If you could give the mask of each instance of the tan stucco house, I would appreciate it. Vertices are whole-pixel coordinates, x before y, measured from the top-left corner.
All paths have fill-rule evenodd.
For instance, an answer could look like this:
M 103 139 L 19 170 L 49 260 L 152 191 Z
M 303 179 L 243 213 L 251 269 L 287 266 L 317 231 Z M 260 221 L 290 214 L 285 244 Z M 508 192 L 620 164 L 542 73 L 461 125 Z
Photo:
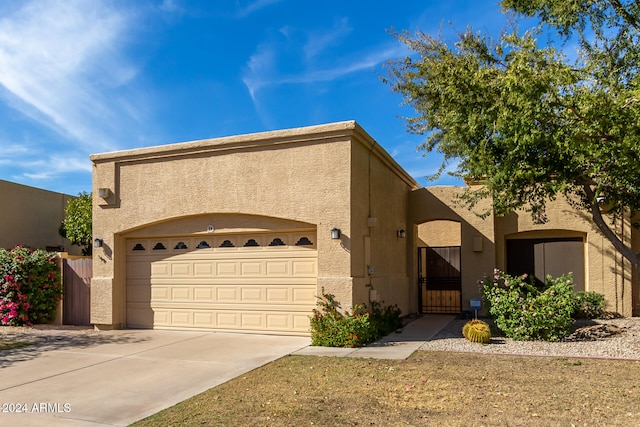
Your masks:
M 32 187 L 3 180 L 0 180 L 0 198 L 3 207 L 0 211 L 0 247 L 7 249 L 20 245 L 36 249 L 47 249 L 53 251 L 67 251 L 74 254 L 81 254 L 81 248 L 72 246 L 70 242 L 59 234 L 59 227 L 65 216 L 65 208 L 68 202 L 74 196 Z
M 357 122 L 346 122 L 91 155 L 93 168 L 94 262 L 91 299 L 91 322 L 99 328 L 138 328 L 193 329 L 283 334 L 308 334 L 309 316 L 322 290 L 335 295 L 344 307 L 375 300 L 398 305 L 404 314 L 469 311 L 469 299 L 479 297 L 477 280 L 496 267 L 535 270 L 536 276 L 572 269 L 579 287 L 605 293 L 611 309 L 627 315 L 640 311 L 637 279 L 590 223 L 559 201 L 550 208 L 550 222 L 542 227 L 531 224 L 526 215 L 482 219 L 452 203 L 458 187 L 422 188 Z M 621 233 L 638 243 L 629 226 Z M 567 262 L 557 263 L 558 250 Z

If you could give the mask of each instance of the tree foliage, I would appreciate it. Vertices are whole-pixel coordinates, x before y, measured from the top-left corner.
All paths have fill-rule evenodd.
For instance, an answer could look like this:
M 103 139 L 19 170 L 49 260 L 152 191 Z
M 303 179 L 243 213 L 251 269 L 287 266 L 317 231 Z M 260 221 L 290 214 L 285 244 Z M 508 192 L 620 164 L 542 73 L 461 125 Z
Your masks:
M 482 181 L 484 186 L 466 191 L 463 197 L 471 207 L 481 198 L 491 197 L 496 215 L 504 215 L 516 209 L 527 209 L 538 222 L 545 222 L 545 204 L 563 193 L 590 214 L 596 225 L 623 255 L 639 269 L 639 256 L 618 239 L 603 216 L 602 200 L 606 201 L 606 212 L 614 218 L 640 210 L 640 34 L 640 3 L 628 0 L 502 0 L 505 13 L 537 19 L 538 25 L 523 32 L 519 31 L 516 20 L 496 38 L 469 28 L 450 42 L 442 35 L 394 33 L 395 37 L 417 54 L 388 64 L 389 78 L 385 80 L 415 109 L 415 116 L 407 118 L 409 132 L 427 136 L 420 148 L 427 152 L 438 151 L 445 157 L 437 177 L 451 163 L 458 163 L 454 175 Z
M 72 244 L 84 247 L 82 250 L 84 255 L 91 255 L 92 243 L 92 197 L 91 193 L 82 192 L 77 197 L 70 199 L 65 209 L 65 217 L 61 225 L 60 230 L 61 234 L 69 240 Z

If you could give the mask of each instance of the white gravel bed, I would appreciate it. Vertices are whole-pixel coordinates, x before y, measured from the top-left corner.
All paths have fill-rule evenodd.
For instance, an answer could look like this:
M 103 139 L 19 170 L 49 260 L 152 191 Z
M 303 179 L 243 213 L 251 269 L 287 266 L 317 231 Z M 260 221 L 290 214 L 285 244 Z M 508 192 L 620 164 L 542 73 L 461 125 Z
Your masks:
M 589 321 L 592 323 L 615 325 L 623 330 L 620 334 L 594 341 L 566 342 L 517 341 L 501 336 L 494 336 L 489 344 L 472 343 L 462 336 L 462 327 L 468 320 L 458 319 L 454 320 L 431 340 L 422 345 L 420 349 L 431 351 L 467 352 L 493 354 L 571 357 L 605 358 L 618 359 L 640 360 L 640 318 L 624 318 L 620 319 L 602 320 Z

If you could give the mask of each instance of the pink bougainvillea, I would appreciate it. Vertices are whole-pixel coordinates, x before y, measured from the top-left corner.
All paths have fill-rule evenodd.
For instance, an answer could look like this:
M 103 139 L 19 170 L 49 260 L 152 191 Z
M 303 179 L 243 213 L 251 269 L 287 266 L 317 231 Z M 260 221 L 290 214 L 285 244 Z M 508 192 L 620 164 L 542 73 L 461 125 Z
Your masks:
M 0 249 L 0 324 L 15 326 L 49 322 L 54 319 L 57 301 L 62 295 L 59 267 L 56 254 L 40 250 L 33 250 L 19 246 L 9 251 L 4 249 Z

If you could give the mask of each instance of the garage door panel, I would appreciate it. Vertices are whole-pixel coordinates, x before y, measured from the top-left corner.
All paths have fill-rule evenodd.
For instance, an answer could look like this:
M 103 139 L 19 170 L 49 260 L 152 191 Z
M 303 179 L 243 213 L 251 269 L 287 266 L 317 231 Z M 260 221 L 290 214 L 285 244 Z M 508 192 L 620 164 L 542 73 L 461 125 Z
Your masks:
M 239 313 L 233 312 L 220 312 L 216 314 L 216 322 L 214 326 L 220 328 L 239 328 L 240 324 L 239 323 L 239 319 L 240 317 Z
M 309 329 L 309 319 L 307 313 L 292 313 L 284 311 L 278 312 L 255 312 L 232 310 L 209 310 L 205 311 L 197 309 L 192 310 L 164 309 L 156 309 L 147 312 L 146 316 L 153 315 L 153 327 L 167 329 L 193 329 L 226 331 L 265 332 L 294 333 L 307 334 Z M 136 327 L 147 327 L 145 322 L 152 322 L 146 318 L 140 321 L 141 325 Z M 130 327 L 134 327 L 131 323 Z
M 239 270 L 237 261 L 230 261 L 228 262 L 220 262 L 216 263 L 216 272 L 217 276 L 226 277 L 234 277 L 239 275 Z
M 252 276 L 264 276 L 264 262 L 260 261 L 251 261 L 249 262 L 241 262 L 241 274 L 243 277 Z
M 171 277 L 171 264 L 166 262 L 153 262 L 151 265 L 151 277 L 157 278 L 167 277 Z
M 315 232 L 293 233 L 276 233 L 260 235 L 204 236 L 177 238 L 151 238 L 140 240 L 131 239 L 127 241 L 128 254 L 127 267 L 127 322 L 129 327 L 151 327 L 167 329 L 190 329 L 309 334 L 309 317 L 316 305 L 317 267 L 317 253 L 315 249 Z
M 292 303 L 297 304 L 309 304 L 313 305 L 316 301 L 316 292 L 315 288 L 311 289 L 312 288 L 294 288 L 291 290 L 292 294 Z
M 271 303 L 287 303 L 291 302 L 291 294 L 289 288 L 282 288 L 275 287 L 266 289 L 266 302 Z
M 150 304 L 151 296 L 151 287 L 149 283 L 145 281 L 140 283 L 129 283 L 127 287 L 127 302 L 144 302 L 148 305 Z
M 293 260 L 292 263 L 292 271 L 294 276 L 315 277 L 317 274 L 317 264 L 316 260 Z
M 289 261 L 266 261 L 266 277 L 280 277 L 289 275 Z
M 258 303 L 263 302 L 263 288 L 241 288 L 241 301 L 246 304 L 249 303 Z
M 213 300 L 214 290 L 213 288 L 207 287 L 194 287 L 194 301 L 209 301 Z
M 170 287 L 151 286 L 151 300 L 152 302 L 157 301 L 170 301 L 171 289 Z
M 171 301 L 193 301 L 192 292 L 192 287 L 171 287 Z
M 285 330 L 290 329 L 290 314 L 280 313 L 276 313 L 272 314 L 266 314 L 266 324 L 267 328 L 272 329 L 278 329 Z
M 194 277 L 209 277 L 213 275 L 214 269 L 214 262 L 194 262 L 193 267 Z
M 171 324 L 175 326 L 181 326 L 188 327 L 193 326 L 192 315 L 194 314 L 190 311 L 171 311 L 170 315 L 171 319 Z
M 185 262 L 177 262 L 169 264 L 171 268 L 170 271 L 170 277 L 189 277 L 193 275 L 193 270 L 194 264 Z
M 236 287 L 226 286 L 223 286 L 215 288 L 216 301 L 221 302 L 229 302 L 236 303 L 240 301 L 239 294 L 240 296 L 240 290 Z
M 265 317 L 263 313 L 241 313 L 240 318 L 240 322 L 241 322 L 240 326 L 244 328 L 255 329 L 264 329 L 264 317 Z
M 198 327 L 206 328 L 215 323 L 214 313 L 205 311 L 206 312 L 198 311 L 194 311 L 193 314 L 194 323 L 193 326 Z
M 142 262 L 128 262 L 127 265 L 127 274 L 128 280 L 132 280 L 139 279 L 148 280 L 151 274 L 151 268 L 150 264 Z

